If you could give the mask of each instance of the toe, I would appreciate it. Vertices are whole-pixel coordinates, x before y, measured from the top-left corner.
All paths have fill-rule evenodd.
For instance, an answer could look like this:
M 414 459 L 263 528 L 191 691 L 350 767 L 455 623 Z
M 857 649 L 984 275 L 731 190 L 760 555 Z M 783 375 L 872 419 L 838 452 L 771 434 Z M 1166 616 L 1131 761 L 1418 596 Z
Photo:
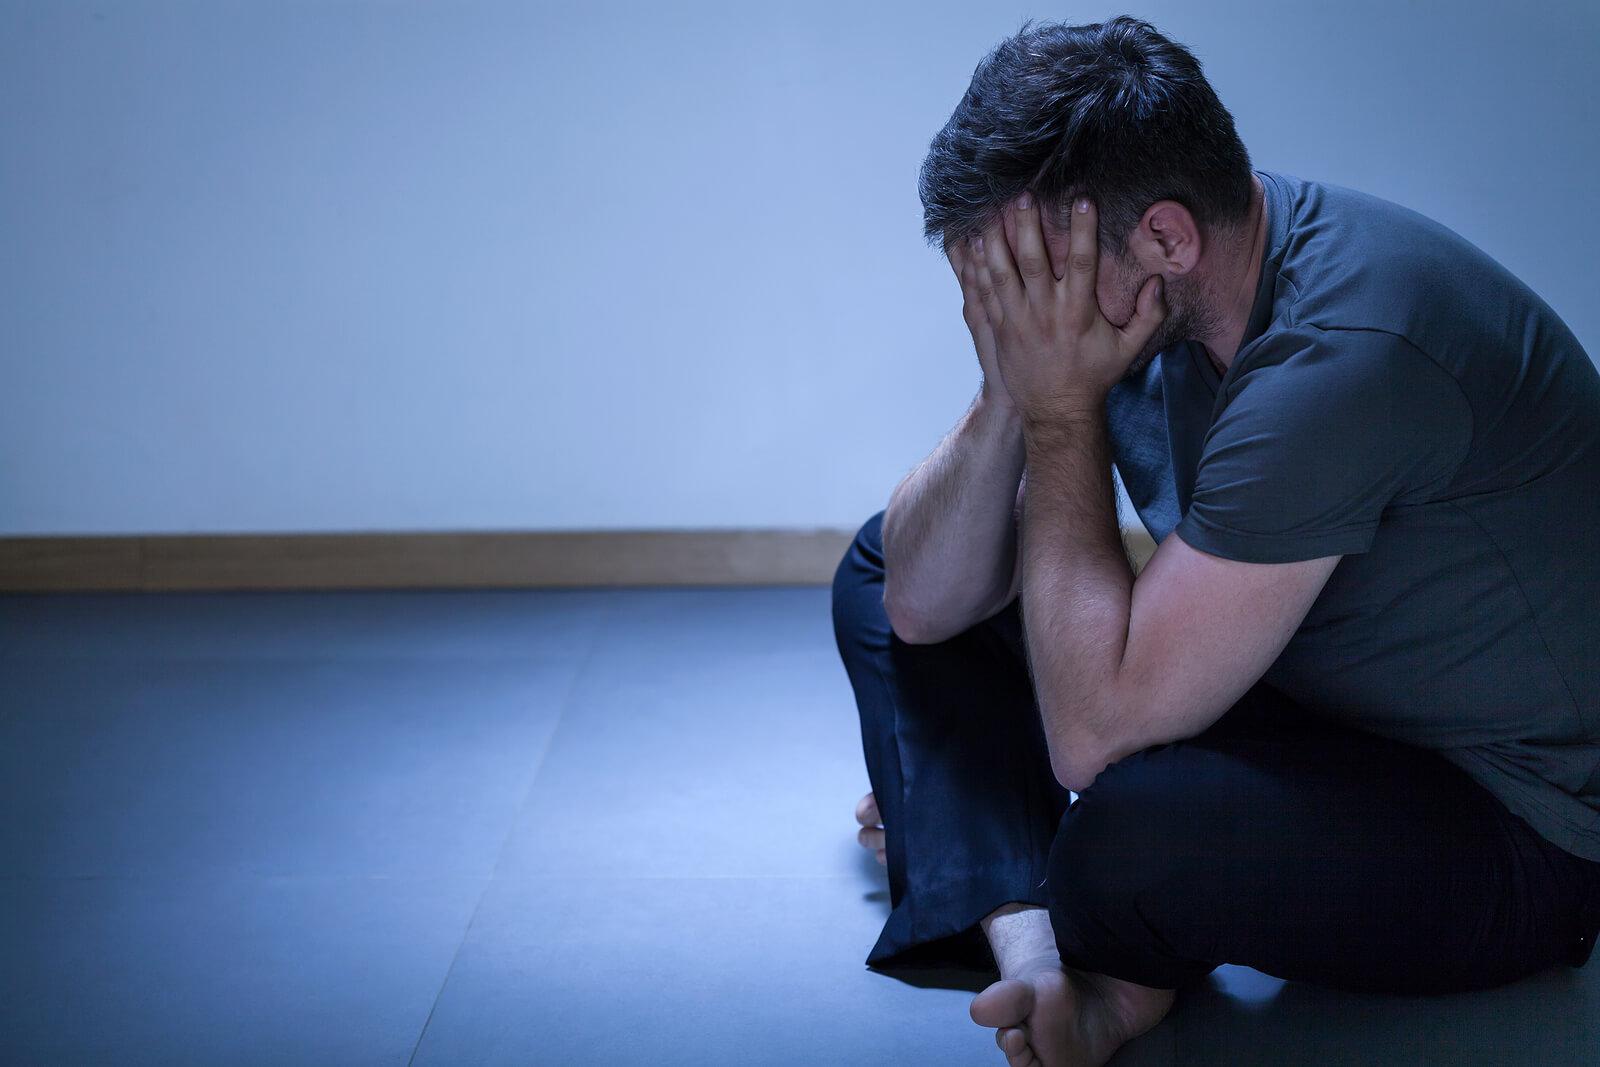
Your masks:
M 1031 1046 L 1026 1027 L 1002 1027 L 996 1031 L 996 1043 L 1006 1056 L 1008 1067 L 1040 1067 L 1039 1061 Z
M 1026 1033 L 1021 1027 L 1007 1027 L 997 1030 L 997 1043 L 1000 1049 L 1007 1055 L 1008 1059 L 1013 1059 L 1030 1052 Z
M 1026 1019 L 1033 1006 L 1033 989 L 1028 983 L 1014 979 L 1004 979 L 989 986 L 974 997 L 969 1010 L 974 1022 L 987 1027 L 1015 1027 Z
M 864 826 L 873 826 L 880 825 L 882 821 L 876 802 L 874 793 L 868 792 L 858 803 L 855 814 L 858 823 Z
M 1004 1049 L 1009 1067 L 1031 1067 L 1038 1062 L 1036 1056 L 1026 1040 L 1025 1032 L 1017 1031 L 1023 1034 L 1023 1039 L 1014 1043 L 1014 1047 L 1008 1047 Z

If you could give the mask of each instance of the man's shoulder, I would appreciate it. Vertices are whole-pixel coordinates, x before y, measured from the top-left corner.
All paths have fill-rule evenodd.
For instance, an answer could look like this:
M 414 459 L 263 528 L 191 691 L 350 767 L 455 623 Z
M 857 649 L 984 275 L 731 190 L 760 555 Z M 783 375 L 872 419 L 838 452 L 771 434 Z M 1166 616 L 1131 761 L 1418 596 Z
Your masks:
M 1367 229 L 1373 223 L 1421 228 L 1435 238 L 1465 240 L 1460 235 L 1437 219 L 1397 199 L 1330 180 L 1306 177 L 1282 171 L 1260 171 L 1275 181 L 1290 204 L 1289 233 L 1292 242 L 1295 237 L 1332 229 L 1347 228 L 1380 243 L 1388 243 L 1392 235 Z
M 1335 183 L 1290 177 L 1287 187 L 1295 195 L 1286 238 L 1277 264 L 1272 329 L 1338 331 L 1351 343 L 1362 333 L 1397 337 L 1437 360 L 1458 378 L 1468 372 L 1467 355 L 1499 354 L 1514 365 L 1520 358 L 1520 338 L 1506 336 L 1503 311 L 1516 308 L 1538 317 L 1544 308 L 1529 288 L 1489 254 L 1446 225 L 1405 205 Z M 1272 347 L 1293 336 L 1275 339 L 1258 338 Z
M 1407 206 L 1365 192 L 1326 182 L 1300 182 L 1298 195 L 1278 269 L 1280 278 L 1289 285 L 1301 320 L 1316 321 L 1326 326 L 1393 328 L 1396 312 L 1411 304 L 1438 277 L 1467 277 L 1480 285 L 1503 269 L 1485 252 L 1442 223 Z

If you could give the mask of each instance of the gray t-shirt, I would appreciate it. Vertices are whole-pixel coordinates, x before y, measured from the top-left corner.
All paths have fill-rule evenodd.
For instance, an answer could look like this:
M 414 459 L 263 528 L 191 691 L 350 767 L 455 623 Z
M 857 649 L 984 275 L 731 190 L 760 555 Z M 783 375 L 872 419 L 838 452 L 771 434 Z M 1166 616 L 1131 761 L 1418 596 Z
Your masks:
M 1265 189 L 1269 231 L 1254 310 L 1236 358 L 1220 381 L 1202 346 L 1190 341 L 1163 351 L 1143 374 L 1118 384 L 1107 403 L 1117 469 L 1142 521 L 1159 542 L 1171 531 L 1196 548 L 1237 561 L 1278 562 L 1344 554 L 1326 586 L 1264 681 L 1320 715 L 1437 752 L 1462 768 L 1555 845 L 1600 861 L 1600 558 L 1592 539 L 1600 517 L 1600 374 L 1569 329 L 1545 302 L 1492 258 L 1446 227 L 1410 209 L 1340 186 L 1257 169 Z

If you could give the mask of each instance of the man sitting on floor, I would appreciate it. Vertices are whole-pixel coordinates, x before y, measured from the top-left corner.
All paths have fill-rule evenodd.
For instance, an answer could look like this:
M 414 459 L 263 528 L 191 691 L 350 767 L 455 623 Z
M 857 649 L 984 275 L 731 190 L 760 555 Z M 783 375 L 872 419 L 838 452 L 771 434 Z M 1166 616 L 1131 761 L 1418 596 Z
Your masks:
M 888 866 L 892 911 L 868 963 L 977 962 L 1001 975 L 970 1007 L 1014 1066 L 1104 1062 L 1121 1043 L 1157 1025 L 1180 989 L 1225 962 L 1335 988 L 1403 992 L 1476 990 L 1589 957 L 1600 916 L 1600 558 L 1584 535 L 1600 524 L 1600 374 L 1556 312 L 1514 276 L 1455 232 L 1407 208 L 1340 186 L 1255 168 L 1193 54 L 1133 17 L 1084 26 L 1030 25 L 986 55 L 921 169 L 925 227 L 958 275 L 983 386 L 956 427 L 863 526 L 835 573 L 833 611 L 837 642 L 858 703 L 872 793 L 860 805 L 861 838 Z M 1158 549 L 1136 576 L 1120 537 L 1112 463 Z M 1512 190 L 1486 210 L 1517 210 Z

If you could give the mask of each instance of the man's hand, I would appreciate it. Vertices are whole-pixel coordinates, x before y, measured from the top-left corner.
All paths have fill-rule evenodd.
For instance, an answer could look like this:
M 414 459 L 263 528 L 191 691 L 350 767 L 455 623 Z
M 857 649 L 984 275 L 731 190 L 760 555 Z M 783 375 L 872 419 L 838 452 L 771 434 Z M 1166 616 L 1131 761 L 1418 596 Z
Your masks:
M 997 405 L 1012 406 L 1012 400 L 1006 388 L 999 368 L 994 331 L 988 320 L 978 288 L 976 272 L 968 269 L 968 261 L 973 257 L 964 242 L 956 241 L 947 250 L 947 257 L 961 287 L 963 299 L 963 318 L 971 334 L 982 372 L 982 391 L 985 399 Z
M 1100 406 L 1167 315 L 1160 276 L 1154 276 L 1140 289 L 1132 319 L 1122 328 L 1111 323 L 1101 311 L 1096 294 L 1098 259 L 1097 212 L 1088 198 L 1080 198 L 1072 211 L 1067 269 L 1060 280 L 1052 272 L 1038 208 L 1026 192 L 971 241 L 970 254 L 962 258 L 962 287 L 975 286 L 994 339 L 997 367 L 1012 400 L 1027 422 L 1051 421 Z M 1004 212 L 1011 212 L 1016 234 L 1015 256 L 1006 238 Z

